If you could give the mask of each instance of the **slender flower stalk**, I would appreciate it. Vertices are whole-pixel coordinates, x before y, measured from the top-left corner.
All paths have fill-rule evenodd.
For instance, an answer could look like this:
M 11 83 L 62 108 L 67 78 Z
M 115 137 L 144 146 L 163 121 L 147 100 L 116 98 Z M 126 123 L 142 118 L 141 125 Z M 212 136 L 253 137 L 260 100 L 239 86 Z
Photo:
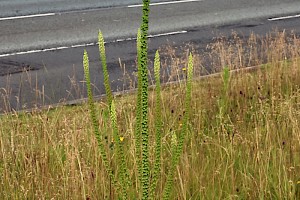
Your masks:
M 110 109 L 111 103 L 113 99 L 111 88 L 110 86 L 109 75 L 107 67 L 106 56 L 105 45 L 103 35 L 101 31 L 99 29 L 98 37 L 98 41 L 100 57 L 101 59 L 103 72 L 104 80 L 104 84 L 107 97 L 109 107 Z
M 137 86 L 138 84 L 137 97 L 136 116 L 136 126 L 135 135 L 136 155 L 138 172 L 138 176 L 139 184 L 141 183 L 141 176 L 142 172 L 141 163 L 141 117 L 142 113 L 141 102 L 142 82 L 141 75 L 141 33 L 140 29 L 138 29 L 137 38 L 137 65 L 138 77 L 138 81 Z
M 123 190 L 122 194 L 123 194 L 124 199 L 127 199 L 127 194 L 126 190 L 128 189 L 129 183 L 129 176 L 128 171 L 126 167 L 124 153 L 123 145 L 121 143 L 120 138 L 118 131 L 117 125 L 116 110 L 115 106 L 112 107 L 113 103 L 113 98 L 111 89 L 110 84 L 109 75 L 107 67 L 105 48 L 105 44 L 102 32 L 99 30 L 98 38 L 99 50 L 102 63 L 103 72 L 104 78 L 104 83 L 107 97 L 108 103 L 110 110 L 110 115 L 112 123 L 114 136 L 114 140 L 116 143 L 119 162 L 121 169 L 120 177 Z
M 160 67 L 160 59 L 158 51 L 155 54 L 154 69 L 156 85 L 156 93 L 155 144 L 155 154 L 154 167 L 150 186 L 149 140 L 148 109 L 148 43 L 147 39 L 149 20 L 149 8 L 150 0 L 143 0 L 143 12 L 141 28 L 138 30 L 137 39 L 138 81 L 137 102 L 135 139 L 135 144 L 138 172 L 138 198 L 143 200 L 154 199 L 161 169 L 161 143 L 162 125 L 161 102 Z M 124 137 L 120 137 L 118 129 L 117 116 L 115 104 L 110 85 L 109 77 L 106 60 L 105 45 L 102 33 L 99 30 L 98 39 L 100 56 L 102 64 L 104 78 L 104 82 L 109 108 L 109 114 L 112 125 L 113 136 L 116 152 L 116 160 L 118 168 L 118 174 L 114 175 L 108 160 L 102 140 L 102 136 L 99 130 L 99 125 L 96 118 L 96 112 L 90 82 L 88 53 L 84 51 L 83 63 L 84 67 L 84 72 L 87 84 L 88 100 L 94 131 L 98 144 L 104 165 L 117 192 L 119 198 L 128 199 L 128 194 L 130 183 L 129 171 L 126 165 L 123 143 Z M 176 132 L 172 132 L 172 139 L 171 143 L 172 149 L 172 155 L 171 166 L 167 176 L 166 184 L 163 195 L 163 199 L 169 199 L 174 177 L 175 168 L 179 161 L 183 148 L 184 139 L 187 131 L 191 100 L 191 86 L 193 67 L 193 59 L 191 53 L 189 57 L 186 95 L 185 106 L 185 113 L 179 137 L 177 138 Z M 115 178 L 118 177 L 118 182 Z
M 147 35 L 148 33 L 149 11 L 149 6 L 150 0 L 143 0 L 143 12 L 141 28 L 141 60 L 140 58 L 141 66 L 141 80 L 142 84 L 141 95 L 141 103 L 142 117 L 141 122 L 142 128 L 141 126 L 142 144 L 142 173 L 141 177 L 142 183 L 142 199 L 147 200 L 149 196 L 149 179 L 150 175 L 149 158 L 149 149 L 148 118 L 148 63 L 148 59 L 147 55 L 148 47 Z
M 156 107 L 155 128 L 156 132 L 155 139 L 156 137 L 155 155 L 154 168 L 153 172 L 151 188 L 150 193 L 150 199 L 154 199 L 155 190 L 157 186 L 158 180 L 159 175 L 161 171 L 161 130 L 162 126 L 161 107 L 161 94 L 160 73 L 160 58 L 159 53 L 160 52 L 156 51 L 154 65 L 154 70 L 156 85 Z
M 117 163 L 119 164 L 120 168 L 120 183 L 122 188 L 122 192 L 121 193 L 123 197 L 123 199 L 128 199 L 127 195 L 127 191 L 129 184 L 129 177 L 126 165 L 126 161 L 125 160 L 123 144 L 121 142 L 122 139 L 121 138 L 118 131 L 117 122 L 117 118 L 116 109 L 114 101 L 112 101 L 111 104 L 110 117 L 112 122 L 113 134 L 114 141 L 116 145 L 117 155 Z
M 83 62 L 85 79 L 86 81 L 87 90 L 88 98 L 88 102 L 90 113 L 91 118 L 95 136 L 97 140 L 100 152 L 105 168 L 108 173 L 113 184 L 116 186 L 116 181 L 109 163 L 106 152 L 104 146 L 102 142 L 103 141 L 102 134 L 101 136 L 99 129 L 99 125 L 96 116 L 96 111 L 94 103 L 93 96 L 91 88 L 90 74 L 89 69 L 89 61 L 88 54 L 86 50 L 84 50 Z
M 186 97 L 185 102 L 185 115 L 184 115 L 182 128 L 178 139 L 177 141 L 176 152 L 174 149 L 173 152 L 174 152 L 172 156 L 171 167 L 168 173 L 167 178 L 166 185 L 164 189 L 163 195 L 163 199 L 166 200 L 170 199 L 170 195 L 173 184 L 174 174 L 175 168 L 178 164 L 180 156 L 182 153 L 184 140 L 187 132 L 189 116 L 190 111 L 191 97 L 192 78 L 193 70 L 193 58 L 191 53 L 189 56 L 188 70 L 187 81 Z M 173 138 L 172 144 L 174 144 L 174 140 Z M 172 149 L 174 148 L 173 146 Z

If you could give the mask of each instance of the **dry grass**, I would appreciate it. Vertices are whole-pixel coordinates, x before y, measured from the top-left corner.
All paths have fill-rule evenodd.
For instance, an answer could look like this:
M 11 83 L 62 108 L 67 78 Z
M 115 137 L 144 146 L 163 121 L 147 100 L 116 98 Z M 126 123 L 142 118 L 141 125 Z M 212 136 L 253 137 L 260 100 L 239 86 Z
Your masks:
M 279 33 L 275 36 L 270 35 L 265 39 L 249 38 L 259 44 L 256 47 L 236 38 L 236 42 L 228 41 L 218 41 L 212 45 L 211 58 L 218 72 L 225 65 L 235 69 L 254 64 L 262 66 L 252 72 L 241 71 L 231 75 L 229 90 L 222 94 L 223 82 L 221 77 L 212 77 L 195 81 L 193 87 L 192 113 L 186 145 L 177 171 L 175 185 L 172 195 L 172 199 L 295 199 L 296 182 L 300 176 L 300 70 L 300 40 L 295 37 L 286 37 L 286 33 Z M 108 177 L 103 168 L 97 147 L 97 143 L 93 135 L 87 104 L 78 106 L 63 107 L 41 112 L 6 114 L 0 117 L 0 199 L 110 199 L 114 192 Z M 184 114 L 183 105 L 185 88 L 183 84 L 166 86 L 162 92 L 163 126 L 163 158 L 161 180 L 156 194 L 159 200 L 163 187 L 169 163 L 167 161 L 170 156 L 170 133 L 181 129 L 181 119 Z M 134 187 L 136 181 L 136 161 L 134 155 L 135 96 L 127 95 L 116 99 L 120 132 L 124 137 L 125 153 Z M 113 169 L 118 170 L 118 166 L 114 166 L 114 154 L 110 124 L 104 127 L 104 121 L 108 119 L 107 105 L 101 101 L 97 106 L 100 125 L 107 134 L 104 142 L 111 158 Z M 150 92 L 150 134 L 154 132 L 154 96 Z M 179 76 L 185 76 L 181 66 L 176 66 L 176 62 L 181 63 L 180 59 L 172 61 L 179 70 L 173 69 Z M 226 104 L 220 114 L 221 98 Z M 200 62 L 196 62 L 199 72 L 203 69 Z M 137 192 L 133 186 L 131 193 L 133 197 Z M 261 65 L 264 58 L 267 64 Z

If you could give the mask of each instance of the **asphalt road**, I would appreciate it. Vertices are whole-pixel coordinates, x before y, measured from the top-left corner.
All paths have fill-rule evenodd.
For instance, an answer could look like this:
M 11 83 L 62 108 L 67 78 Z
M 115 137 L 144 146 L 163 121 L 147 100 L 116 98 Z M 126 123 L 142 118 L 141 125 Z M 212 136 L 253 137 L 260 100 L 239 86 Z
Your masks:
M 78 10 L 89 9 L 101 8 L 116 7 L 124 6 L 134 4 L 139 4 L 142 0 L 84 0 L 86 1 L 78 0 L 1 0 L 0 5 L 0 17 L 16 16 L 25 15 L 29 15 L 42 13 L 57 12 L 62 12 Z M 153 0 L 150 2 L 161 2 L 164 0 Z
M 97 33 L 100 28 L 108 42 L 115 39 L 134 37 L 140 24 L 141 12 L 141 7 L 128 7 L 119 7 L 101 8 L 93 10 L 87 10 L 75 12 L 57 12 L 53 9 L 54 15 L 29 18 L 25 18 L 6 20 L 0 21 L 0 54 L 27 51 L 37 49 L 42 49 L 95 42 L 97 38 Z M 150 34 L 170 32 L 208 25 L 219 25 L 249 20 L 257 18 L 283 15 L 300 12 L 300 2 L 297 0 L 267 0 L 263 1 L 257 0 L 253 1 L 239 0 L 200 0 L 196 2 L 181 3 L 155 6 L 151 6 L 150 23 Z
M 108 62 L 114 91 L 126 89 L 128 85 L 122 83 L 123 72 L 119 66 L 119 61 L 123 64 L 131 75 L 135 68 L 135 43 L 133 39 L 139 26 L 141 11 L 141 7 L 129 7 L 138 1 L 103 1 L 99 2 L 90 0 L 84 5 L 77 1 L 73 0 L 74 4 L 70 8 L 65 1 L 60 1 L 56 4 L 52 2 L 52 6 L 42 12 L 32 12 L 39 6 L 47 5 L 48 1 L 39 1 L 40 4 L 34 4 L 35 1 L 23 1 L 33 3 L 31 7 L 27 3 L 22 12 L 14 13 L 13 10 L 23 6 L 15 1 L 0 2 L 0 11 L 3 5 L 10 6 L 10 12 L 7 8 L 7 17 L 26 14 L 47 13 L 52 15 L 27 18 L 0 18 L 0 91 L 1 95 L 0 112 L 8 108 L 17 110 L 31 107 L 35 104 L 41 105 L 48 104 L 85 97 L 85 91 L 83 82 L 82 60 L 83 48 L 87 49 L 90 55 L 92 79 L 95 86 L 94 94 L 103 94 L 103 88 L 101 70 L 97 46 L 92 44 L 96 42 L 98 29 L 102 30 L 107 42 Z M 229 35 L 233 29 L 246 37 L 252 32 L 263 35 L 276 27 L 280 29 L 293 30 L 299 34 L 300 18 L 295 18 L 270 22 L 267 18 L 298 14 L 300 13 L 300 3 L 296 0 L 273 0 L 257 1 L 235 0 L 204 0 L 195 2 L 188 2 L 166 5 L 151 6 L 150 25 L 150 34 L 158 36 L 150 39 L 149 53 L 152 58 L 156 49 L 171 41 L 178 47 L 183 46 L 187 41 L 195 44 L 199 50 L 203 50 L 217 34 Z M 33 69 L 29 72 L 20 73 L 23 67 Z M 90 5 L 94 5 L 97 9 L 90 9 Z M 58 9 L 59 3 L 65 4 Z M 178 33 L 172 35 L 172 31 Z

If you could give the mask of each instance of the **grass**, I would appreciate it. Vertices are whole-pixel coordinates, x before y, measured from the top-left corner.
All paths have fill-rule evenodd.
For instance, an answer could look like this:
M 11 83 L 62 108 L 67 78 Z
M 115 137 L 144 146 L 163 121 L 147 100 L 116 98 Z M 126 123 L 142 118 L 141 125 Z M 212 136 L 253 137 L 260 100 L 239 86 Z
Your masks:
M 216 48 L 212 57 L 215 61 L 235 69 L 243 67 L 249 57 L 256 57 L 259 68 L 250 72 L 242 71 L 228 75 L 218 76 L 195 80 L 193 84 L 191 107 L 191 115 L 184 147 L 179 166 L 175 168 L 175 182 L 170 199 L 297 199 L 300 192 L 300 184 L 296 185 L 300 177 L 300 80 L 299 39 L 293 38 L 292 42 L 284 39 L 281 34 L 265 42 L 262 52 L 267 52 L 266 64 L 261 64 L 259 56 L 249 55 L 254 51 L 240 52 L 236 44 L 226 44 L 226 48 Z M 89 117 L 88 104 L 69 107 L 60 107 L 50 110 L 21 113 L 8 113 L 0 117 L 0 199 L 112 199 L 115 193 L 112 182 L 105 170 L 100 155 L 97 141 L 94 137 L 92 122 Z M 184 115 L 185 83 L 164 86 L 161 91 L 162 145 L 162 170 L 155 195 L 157 199 L 161 199 L 169 168 L 174 136 L 180 132 Z M 138 173 L 134 139 L 136 104 L 136 96 L 126 95 L 114 99 L 119 132 L 124 138 L 122 144 L 125 150 L 125 156 L 132 185 L 129 190 L 129 200 L 137 194 Z M 117 159 L 114 153 L 112 123 L 106 123 L 109 118 L 108 105 L 104 102 L 100 102 L 95 105 L 97 119 L 104 133 L 105 149 L 114 172 L 121 169 L 115 164 Z M 154 151 L 155 115 L 155 91 L 149 90 L 149 126 L 150 154 Z M 154 165 L 155 158 L 149 156 L 150 166 Z M 201 63 L 195 62 L 194 66 L 200 68 Z

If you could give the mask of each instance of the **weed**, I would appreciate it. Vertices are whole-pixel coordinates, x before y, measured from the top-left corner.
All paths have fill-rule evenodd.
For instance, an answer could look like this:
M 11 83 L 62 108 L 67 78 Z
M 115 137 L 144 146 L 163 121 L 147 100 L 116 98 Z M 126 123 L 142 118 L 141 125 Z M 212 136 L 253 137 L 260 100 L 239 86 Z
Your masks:
M 156 120 L 155 124 L 156 130 L 156 145 L 153 175 L 150 188 L 150 172 L 151 174 L 149 159 L 149 119 L 148 112 L 149 108 L 148 101 L 148 66 L 147 62 L 148 58 L 147 36 L 148 28 L 149 2 L 145 0 L 143 6 L 143 13 L 141 30 L 138 30 L 137 42 L 138 74 L 137 110 L 136 141 L 136 153 L 138 168 L 138 172 L 139 182 L 142 193 L 141 199 L 153 199 L 158 180 L 158 174 L 160 174 L 161 168 L 161 107 L 160 65 L 159 52 L 157 52 L 155 58 L 154 66 L 156 85 Z M 107 96 L 108 104 L 110 111 L 110 119 L 112 123 L 112 130 L 115 145 L 116 143 L 117 165 L 120 168 L 118 185 L 120 185 L 121 191 L 117 191 L 119 197 L 123 199 L 128 199 L 129 173 L 126 165 L 125 154 L 122 142 L 124 138 L 119 135 L 116 108 L 113 99 L 109 80 L 109 76 L 106 63 L 106 59 L 104 41 L 102 33 L 99 30 L 99 50 L 102 63 L 104 78 L 104 83 Z M 189 58 L 187 81 L 186 103 L 185 107 L 186 113 L 184 116 L 182 131 L 179 138 L 178 145 L 172 145 L 173 151 L 171 166 L 167 180 L 166 187 L 164 194 L 164 199 L 169 199 L 174 177 L 174 170 L 178 163 L 182 150 L 187 128 L 191 97 L 191 90 L 193 67 L 193 59 L 191 54 Z M 85 50 L 83 59 L 90 111 L 95 133 L 99 146 L 103 161 L 113 183 L 116 183 L 104 149 L 102 136 L 100 136 L 99 127 L 97 123 L 93 98 L 91 90 L 89 70 L 89 64 L 87 52 Z

